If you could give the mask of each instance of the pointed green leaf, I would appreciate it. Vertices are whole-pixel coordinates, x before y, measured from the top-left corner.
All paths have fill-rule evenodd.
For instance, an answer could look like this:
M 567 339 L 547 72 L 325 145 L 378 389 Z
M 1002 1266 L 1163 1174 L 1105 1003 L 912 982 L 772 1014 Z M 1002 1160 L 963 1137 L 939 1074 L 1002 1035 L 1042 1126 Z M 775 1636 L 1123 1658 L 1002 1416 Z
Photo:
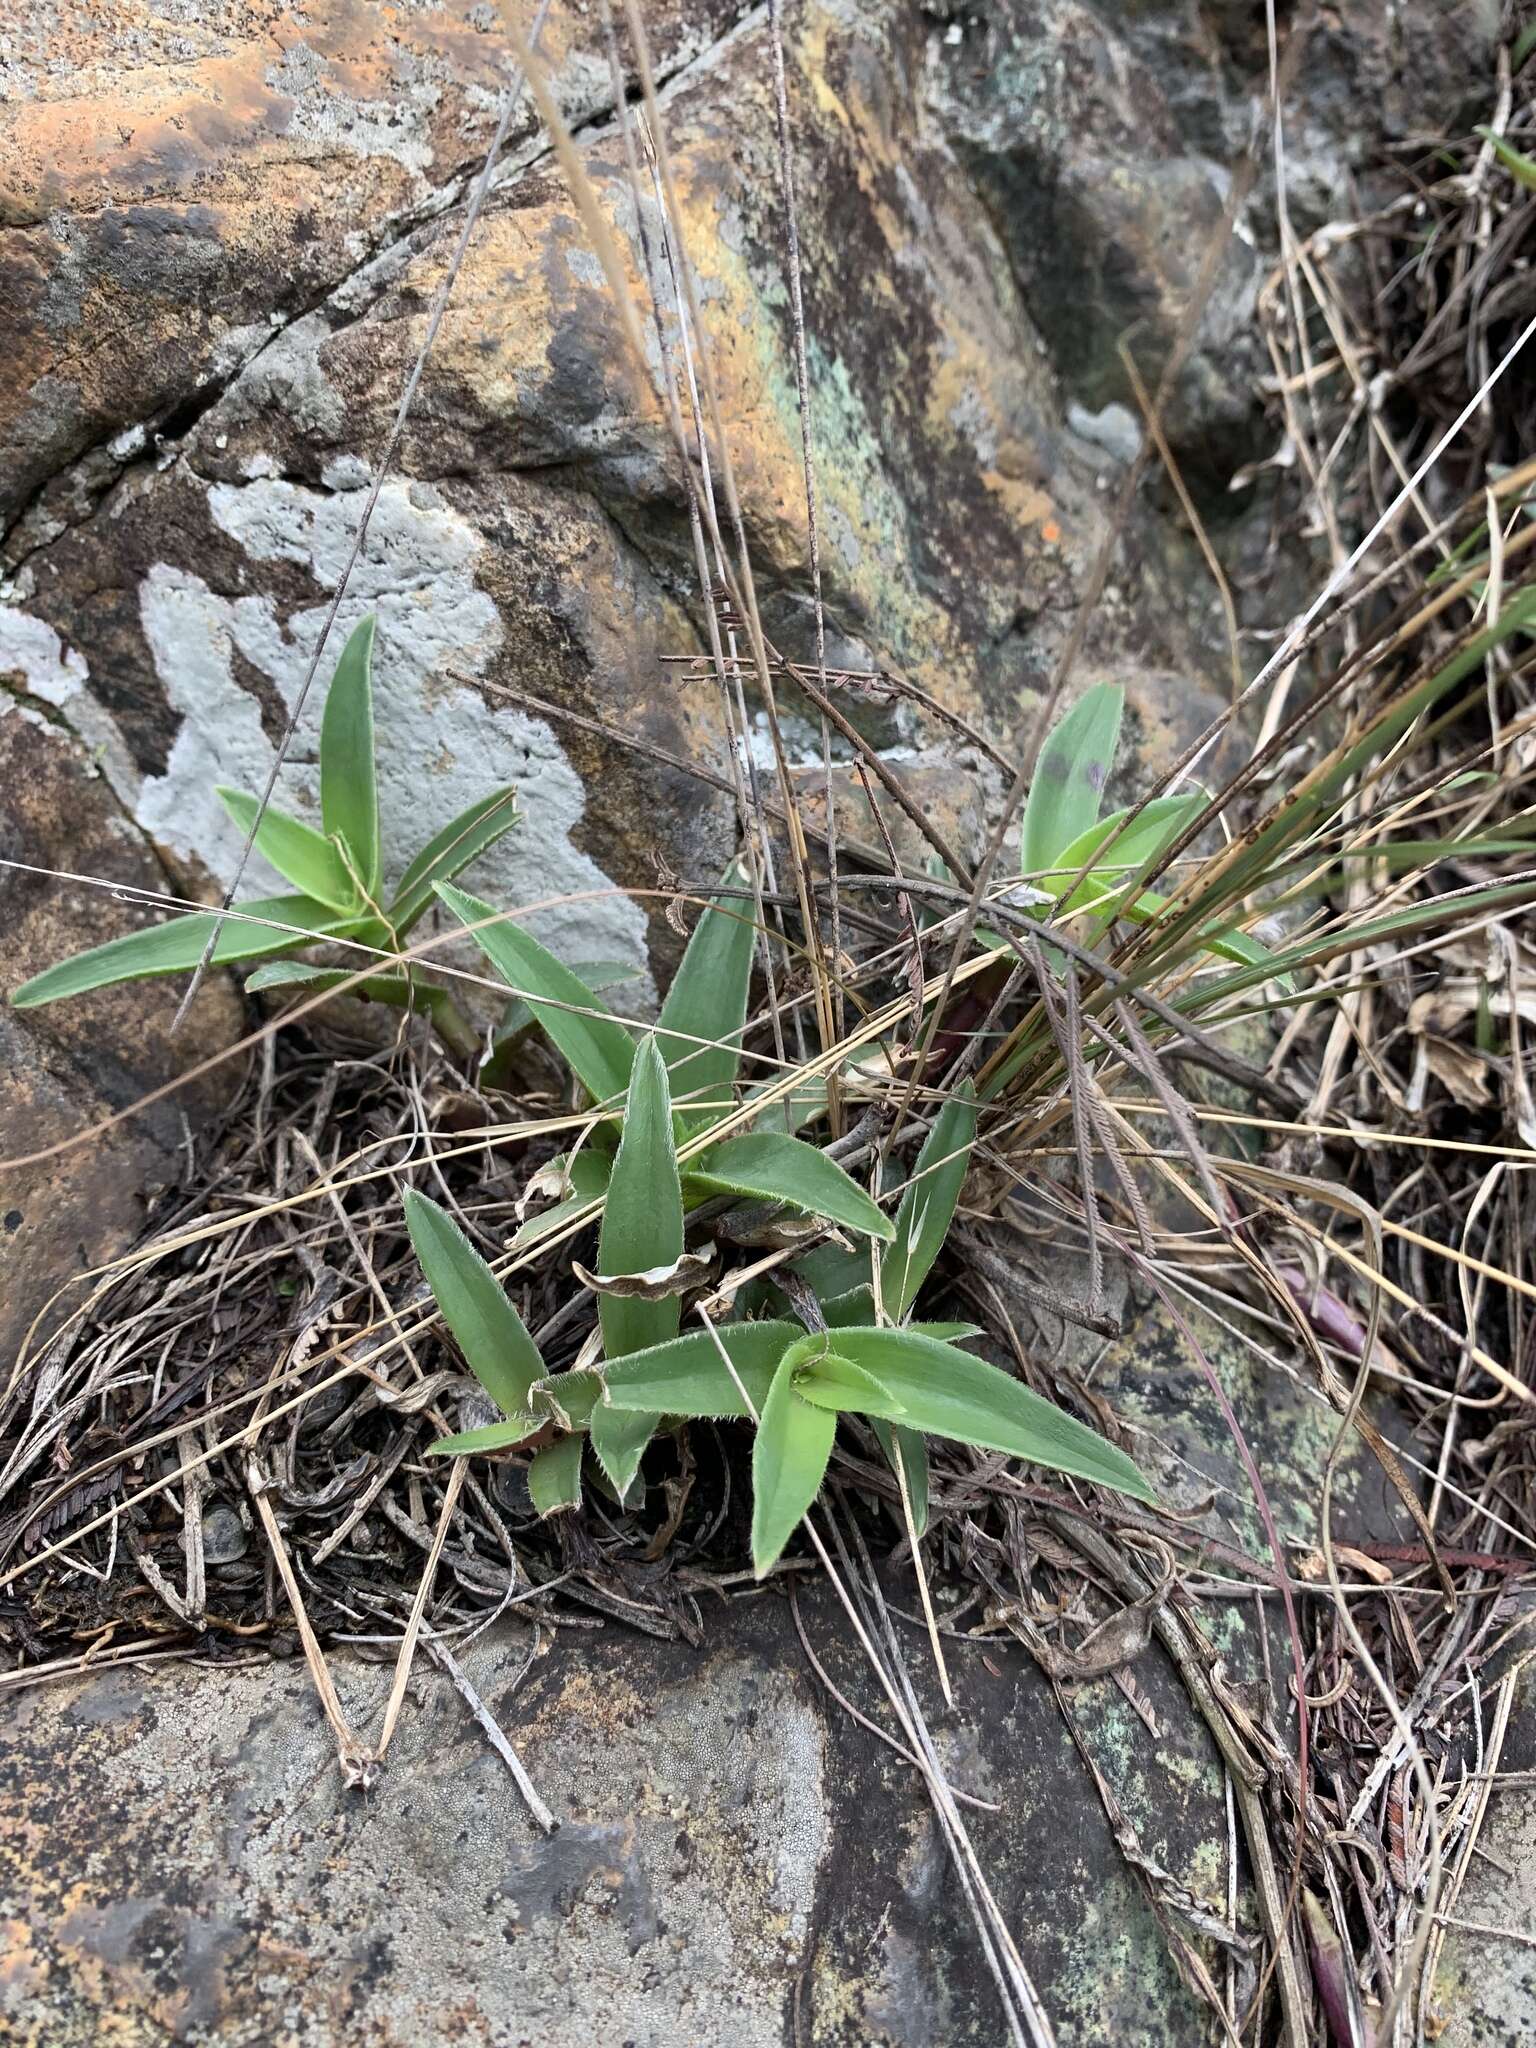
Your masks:
M 905 1409 L 907 1427 L 1000 1451 L 1113 1488 L 1147 1502 L 1155 1496 L 1131 1459 L 1091 1429 L 996 1368 L 953 1347 L 909 1330 L 843 1329 L 835 1333 L 839 1353 L 872 1373 Z
M 682 1195 L 673 1135 L 668 1076 L 654 1039 L 647 1039 L 634 1062 L 619 1145 L 604 1206 L 596 1271 L 602 1279 L 674 1265 L 684 1250 Z M 657 1301 L 607 1294 L 598 1299 L 605 1360 L 665 1343 L 677 1335 L 682 1302 L 675 1296 Z
M 115 984 L 197 969 L 219 918 L 214 913 L 194 912 L 108 942 L 54 965 L 16 989 L 9 999 L 14 1008 L 33 1007 Z M 224 918 L 212 959 L 219 966 L 301 947 L 319 936 L 348 934 L 359 928 L 356 920 L 301 895 L 252 900 Z M 298 931 L 274 929 L 274 925 L 302 928 Z
M 1160 797 L 1150 800 L 1127 830 L 1120 830 L 1123 821 L 1131 815 L 1129 808 L 1121 808 L 1083 833 L 1062 851 L 1057 860 L 1057 874 L 1042 885 L 1065 884 L 1085 865 L 1092 863 L 1094 873 L 1111 879 L 1120 874 L 1134 873 L 1182 834 L 1209 805 L 1208 795 L 1199 791 Z M 1095 858 L 1103 848 L 1102 859 Z
M 604 1279 L 675 1264 L 684 1249 L 682 1193 L 672 1130 L 672 1110 L 667 1071 L 655 1040 L 649 1038 L 636 1056 L 630 1080 L 621 1137 L 603 1211 L 597 1270 Z M 657 1301 L 603 1294 L 598 1303 L 605 1361 L 667 1343 L 678 1335 L 682 1301 L 675 1296 Z M 643 1449 L 660 1417 L 599 1411 L 593 1414 L 591 1432 L 594 1449 L 622 1499 L 634 1477 Z
M 896 1214 L 894 1241 L 881 1259 L 881 1301 L 886 1315 L 896 1322 L 904 1320 L 946 1239 L 968 1168 L 978 1120 L 973 1086 L 968 1081 L 942 1106 L 925 1140 Z
M 355 884 L 335 844 L 311 826 L 269 804 L 257 823 L 259 800 L 243 791 L 218 785 L 216 793 L 239 831 L 248 836 L 256 825 L 253 847 L 286 879 L 312 899 L 354 915 L 364 908 Z
M 439 1439 L 428 1447 L 429 1455 L 466 1455 L 481 1454 L 518 1446 L 543 1427 L 542 1419 L 532 1415 L 521 1415 L 510 1420 L 484 1426 Z
M 1021 873 L 1027 878 L 1042 877 L 1061 865 L 1061 853 L 1096 822 L 1117 747 L 1124 694 L 1119 685 L 1103 684 L 1090 688 L 1048 734 L 1040 750 L 1025 807 L 1021 841 Z
M 929 1516 L 929 1465 L 925 1440 L 919 1431 L 872 1416 L 869 1420 L 888 1462 L 900 1481 L 905 1477 L 907 1497 L 911 1509 L 914 1532 L 919 1539 L 926 1532 Z
M 545 1375 L 543 1361 L 519 1315 L 488 1265 L 444 1209 L 412 1189 L 404 1197 L 405 1216 L 413 1247 L 445 1320 L 473 1374 L 508 1418 L 527 1413 L 531 1387 Z
M 714 1332 L 699 1328 L 653 1350 L 633 1354 L 604 1369 L 607 1402 L 616 1408 L 644 1410 L 693 1418 L 746 1418 L 750 1411 L 742 1397 L 743 1389 L 752 1408 L 760 1413 L 774 1371 L 784 1352 L 805 1334 L 796 1324 L 780 1321 L 720 1325 Z M 734 1379 L 719 1355 L 722 1346 L 736 1372 Z
M 589 1425 L 591 1446 L 620 1503 L 626 1501 L 635 1482 L 643 1455 L 661 1419 L 660 1413 L 644 1411 L 624 1411 L 611 1406 L 597 1405 L 592 1410 Z
M 706 908 L 690 940 L 660 1014 L 657 1033 L 671 1079 L 673 1097 L 686 1111 L 688 1098 L 714 1107 L 687 1117 L 695 1128 L 731 1102 L 739 1066 L 756 934 L 750 902 L 719 896 Z M 728 868 L 724 881 L 730 885 L 738 871 Z
M 591 989 L 505 914 L 449 883 L 438 883 L 435 892 L 466 926 L 480 926 L 472 936 L 507 984 L 527 1001 L 535 1016 L 595 1102 L 607 1102 L 625 1093 L 635 1052 L 629 1033 L 608 1011 Z
M 481 1075 L 485 1086 L 507 1087 L 513 1074 L 512 1056 L 521 1037 L 537 1025 L 533 1010 L 519 997 L 508 1002 L 481 1063 Z M 610 987 L 642 979 L 642 970 L 632 964 L 610 961 L 579 962 L 572 964 L 572 971 L 593 994 L 601 994 Z
M 581 1474 L 582 1440 L 579 1436 L 568 1436 L 538 1451 L 529 1463 L 528 1482 L 530 1497 L 541 1518 L 581 1505 Z
M 761 1579 L 771 1568 L 820 1490 L 836 1431 L 836 1415 L 802 1399 L 796 1390 L 794 1370 L 787 1357 L 776 1372 L 762 1410 L 753 1450 L 752 1556 L 755 1574 Z
M 408 867 L 395 894 L 390 916 L 398 935 L 405 936 L 430 906 L 437 883 L 451 880 L 520 821 L 513 788 L 506 785 L 467 808 L 430 840 Z
M 906 1415 L 904 1407 L 873 1373 L 832 1351 L 825 1351 L 796 1369 L 794 1386 L 802 1399 L 835 1413 L 854 1412 L 896 1420 Z
M 361 621 L 350 636 L 334 671 L 323 714 L 319 749 L 322 817 L 325 836 L 342 840 L 368 897 L 377 900 L 381 863 L 371 668 L 376 622 L 372 614 Z
M 782 1202 L 802 1211 L 827 1218 L 857 1232 L 889 1241 L 895 1235 L 892 1223 L 864 1191 L 837 1164 L 816 1147 L 782 1133 L 755 1132 L 726 1140 L 687 1165 L 690 1183 L 702 1189 Z

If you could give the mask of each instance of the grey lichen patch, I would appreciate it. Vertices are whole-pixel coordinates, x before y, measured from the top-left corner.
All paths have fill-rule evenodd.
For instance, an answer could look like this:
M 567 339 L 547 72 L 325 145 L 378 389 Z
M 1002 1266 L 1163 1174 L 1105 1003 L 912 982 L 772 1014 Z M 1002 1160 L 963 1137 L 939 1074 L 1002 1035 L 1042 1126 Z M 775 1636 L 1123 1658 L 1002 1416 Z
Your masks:
M 113 720 L 103 712 L 89 692 L 89 667 L 82 653 L 65 645 L 58 633 L 44 619 L 12 605 L 0 604 L 0 685 L 8 685 L 53 708 L 90 751 L 120 796 L 138 780 Z
M 395 878 L 420 843 L 498 783 L 515 783 L 523 822 L 473 873 L 473 887 L 507 908 L 549 903 L 531 922 L 546 944 L 646 964 L 644 915 L 572 841 L 586 804 L 581 782 L 550 727 L 525 713 L 488 704 L 480 688 L 504 639 L 496 608 L 474 579 L 482 538 L 424 486 L 393 482 L 384 489 L 328 648 L 337 654 L 351 628 L 370 611 L 379 618 L 375 663 L 380 794 L 388 879 Z M 164 773 L 145 778 L 133 797 L 134 816 L 158 842 L 227 883 L 234 878 L 242 841 L 212 792 L 219 783 L 260 791 L 275 757 L 259 696 L 244 679 L 252 670 L 293 710 L 329 606 L 317 603 L 283 615 L 270 593 L 227 597 L 190 569 L 154 564 L 139 590 L 141 623 L 166 700 L 181 719 Z M 215 484 L 207 494 L 210 516 L 254 564 L 294 563 L 327 592 L 338 587 L 351 551 L 360 500 L 266 476 L 241 484 Z M 279 783 L 277 801 L 312 822 L 320 817 L 316 755 L 329 653 L 299 719 Z M 251 890 L 281 887 L 275 875 L 253 859 L 246 876 Z
M 72 1812 L 52 1793 L 40 1857 L 0 1823 L 0 1869 L 36 1967 L 11 1980 L 14 2019 L 27 2039 L 62 2039 L 111 2007 L 129 2014 L 128 2040 L 151 2039 L 150 2025 L 251 2048 L 280 2037 L 300 2048 L 372 2040 L 406 2041 L 452 2039 L 682 2048 L 728 2039 L 738 2048 L 781 2048 L 788 1987 L 804 1963 L 832 1808 L 821 1719 L 788 1672 L 749 1655 L 708 1658 L 618 1638 L 551 1661 L 513 1696 L 524 1647 L 519 1637 L 478 1646 L 467 1661 L 475 1684 L 507 1726 L 563 1826 L 548 1840 L 533 1828 L 511 1780 L 444 1683 L 424 1674 L 378 1789 L 365 1800 L 343 1789 L 301 1668 L 208 1674 L 189 1699 L 183 1674 L 160 1686 L 119 1675 L 51 1695 L 41 1713 L 8 1711 L 20 1772 L 44 1786 L 56 1744 L 94 1789 Z M 358 1726 L 372 1725 L 379 1705 L 377 1673 L 337 1662 L 340 1690 Z M 113 1846 L 113 1827 L 149 1808 L 157 1817 L 129 1879 Z

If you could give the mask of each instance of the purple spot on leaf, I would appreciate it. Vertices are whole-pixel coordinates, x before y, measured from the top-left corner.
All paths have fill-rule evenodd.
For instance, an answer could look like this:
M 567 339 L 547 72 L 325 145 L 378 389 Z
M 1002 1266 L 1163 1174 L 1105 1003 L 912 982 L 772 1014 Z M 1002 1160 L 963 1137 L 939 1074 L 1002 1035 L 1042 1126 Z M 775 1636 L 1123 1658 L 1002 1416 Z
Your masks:
M 1091 762 L 1086 765 L 1085 776 L 1090 788 L 1097 793 L 1103 789 L 1107 776 L 1107 765 L 1100 762 Z

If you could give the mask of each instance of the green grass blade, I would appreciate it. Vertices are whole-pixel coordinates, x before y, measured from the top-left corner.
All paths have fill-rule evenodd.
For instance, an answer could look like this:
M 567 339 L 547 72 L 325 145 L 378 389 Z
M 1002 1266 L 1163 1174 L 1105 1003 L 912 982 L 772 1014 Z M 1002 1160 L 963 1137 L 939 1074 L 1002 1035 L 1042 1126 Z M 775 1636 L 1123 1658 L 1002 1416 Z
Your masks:
M 1490 144 L 1501 165 L 1521 184 L 1531 190 L 1536 190 L 1536 161 L 1515 148 L 1503 137 L 1486 125 L 1478 125 L 1473 131 Z
M 413 1247 L 448 1327 L 476 1378 L 507 1417 L 523 1416 L 529 1409 L 531 1387 L 545 1375 L 542 1359 L 518 1313 L 487 1264 L 444 1209 L 412 1189 L 404 1197 L 405 1216 Z
M 1225 1000 L 1283 972 L 1287 978 L 1296 970 L 1320 965 L 1342 954 L 1358 951 L 1384 940 L 1400 938 L 1443 923 L 1452 907 L 1459 918 L 1536 903 L 1536 873 L 1522 878 L 1458 894 L 1451 905 L 1444 898 L 1432 898 L 1402 910 L 1346 926 L 1335 932 L 1297 941 L 1266 956 L 1265 963 L 1223 979 L 1213 995 Z M 1192 1007 L 1190 998 L 1183 998 L 1175 1005 L 1182 1010 Z M 1212 998 L 1209 994 L 1202 1001 L 1208 1005 Z
M 628 1087 L 635 1049 L 628 1033 L 584 982 L 509 918 L 486 903 L 448 883 L 438 883 L 435 892 L 466 926 L 482 925 L 472 935 L 503 979 L 527 1002 L 537 1020 L 595 1102 L 606 1102 L 622 1095 Z
M 604 1369 L 607 1400 L 615 1408 L 653 1411 L 700 1419 L 745 1419 L 749 1413 L 736 1379 L 759 1414 L 780 1357 L 805 1334 L 800 1325 L 782 1321 L 720 1325 L 715 1332 L 694 1330 L 654 1350 L 633 1354 Z M 716 1338 L 735 1368 L 735 1379 L 720 1357 Z
M 29 1008 L 125 982 L 196 970 L 220 919 L 213 913 L 196 912 L 182 915 L 147 930 L 126 935 L 55 964 L 16 989 L 9 999 L 14 1007 Z M 220 966 L 298 948 L 321 936 L 347 933 L 355 929 L 357 921 L 305 896 L 293 895 L 253 901 L 237 906 L 241 915 L 224 917 L 212 958 Z M 301 930 L 275 930 L 259 918 Z
M 450 881 L 521 821 L 515 805 L 515 789 L 506 785 L 463 811 L 422 849 L 407 869 L 396 892 L 389 916 L 399 936 L 405 936 L 431 905 L 437 883 Z
M 311 826 L 269 805 L 262 815 L 253 842 L 254 848 L 305 895 L 345 912 L 356 914 L 364 909 L 358 890 L 335 844 Z M 256 824 L 259 808 L 257 799 L 244 791 L 218 786 L 215 792 L 241 833 L 248 836 Z
M 873 1374 L 906 1411 L 906 1427 L 1007 1453 L 1149 1501 L 1155 1496 L 1130 1458 L 1089 1428 L 998 1369 L 949 1345 L 909 1331 L 840 1329 L 835 1335 L 839 1353 Z
M 582 1440 L 580 1436 L 569 1436 L 539 1450 L 531 1460 L 528 1471 L 529 1493 L 534 1506 L 541 1518 L 581 1505 L 581 1474 Z
M 1030 879 L 1060 867 L 1063 851 L 1096 823 L 1118 743 L 1124 693 L 1118 685 L 1102 684 L 1091 688 L 1048 734 L 1040 750 L 1025 807 L 1021 839 L 1021 872 Z
M 810 1214 L 826 1217 L 856 1232 L 888 1241 L 894 1238 L 894 1226 L 869 1196 L 832 1160 L 815 1147 L 785 1134 L 757 1132 L 726 1140 L 688 1164 L 690 1185 L 711 1191 L 781 1202 Z
M 749 904 L 719 896 L 706 908 L 691 938 L 660 1013 L 657 1032 L 671 1078 L 673 1098 L 687 1113 L 687 1098 L 708 1104 L 730 1102 L 740 1063 L 741 1037 L 745 1022 L 756 932 Z M 711 1111 L 687 1116 L 693 1127 L 709 1120 Z M 737 871 L 728 869 L 724 882 L 731 883 Z
M 674 1264 L 684 1248 L 682 1192 L 673 1136 L 671 1100 L 667 1072 L 655 1040 L 649 1038 L 636 1056 L 630 1082 L 621 1137 L 604 1206 L 598 1253 L 598 1275 L 610 1278 Z M 605 1294 L 598 1299 L 604 1358 L 610 1361 L 669 1342 L 678 1335 L 682 1302 L 676 1297 L 655 1301 Z M 660 1418 L 599 1409 L 592 1414 L 592 1445 L 621 1499 L 627 1493 L 649 1436 Z
M 900 1480 L 904 1475 L 915 1534 L 920 1538 L 927 1530 L 930 1503 L 929 1464 L 925 1439 L 918 1431 L 871 1415 L 869 1420 L 889 1464 Z
M 898 1323 L 905 1318 L 940 1251 L 951 1225 L 969 1163 L 978 1121 L 974 1090 L 968 1082 L 942 1106 L 918 1156 L 911 1181 L 905 1189 L 895 1219 L 894 1240 L 881 1262 L 881 1296 L 885 1314 Z
M 751 1540 L 755 1575 L 761 1579 L 771 1568 L 820 1490 L 836 1431 L 836 1414 L 802 1399 L 796 1389 L 796 1375 L 787 1357 L 776 1373 L 763 1406 L 753 1451 L 753 1510 Z

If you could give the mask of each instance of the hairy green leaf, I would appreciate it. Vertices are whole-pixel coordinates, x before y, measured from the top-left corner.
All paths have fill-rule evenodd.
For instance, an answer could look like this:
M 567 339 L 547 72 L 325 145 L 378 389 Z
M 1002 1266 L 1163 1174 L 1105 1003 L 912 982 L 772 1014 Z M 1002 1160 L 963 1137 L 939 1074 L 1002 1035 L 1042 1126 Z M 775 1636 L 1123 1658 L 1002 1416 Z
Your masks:
M 645 1410 L 694 1418 L 746 1418 L 750 1411 L 741 1393 L 760 1414 L 773 1373 L 784 1352 L 804 1334 L 798 1325 L 782 1321 L 718 1325 L 713 1334 L 705 1329 L 693 1330 L 654 1350 L 634 1354 L 605 1368 L 606 1400 L 615 1408 Z M 735 1371 L 735 1379 L 720 1356 L 722 1346 Z
M 428 1198 L 411 1189 L 404 1197 L 405 1216 L 413 1247 L 445 1320 L 473 1374 L 509 1419 L 528 1413 L 531 1386 L 545 1375 L 543 1361 L 518 1313 L 487 1264 L 445 1210 Z
M 1048 734 L 1039 752 L 1024 811 L 1021 841 L 1021 872 L 1027 879 L 1043 876 L 1060 866 L 1063 852 L 1096 822 L 1117 747 L 1124 695 L 1119 685 L 1101 684 L 1089 689 Z
M 716 1108 L 690 1109 L 690 1103 L 721 1106 L 730 1104 L 739 1066 L 756 934 L 750 903 L 724 896 L 712 899 L 694 931 L 661 1010 L 656 1030 L 671 1078 L 673 1098 L 685 1112 L 692 1128 L 709 1121 Z M 728 868 L 724 883 L 731 885 L 737 870 Z
M 795 1387 L 801 1398 L 834 1413 L 853 1412 L 895 1420 L 905 1415 L 905 1408 L 873 1373 L 830 1350 L 822 1352 L 795 1369 Z
M 581 1474 L 582 1438 L 573 1434 L 537 1451 L 530 1462 L 528 1476 L 530 1498 L 541 1518 L 581 1505 Z
M 323 714 L 319 749 L 322 817 L 325 834 L 344 843 L 367 897 L 377 899 L 381 860 L 371 668 L 376 622 L 372 614 L 361 621 L 347 641 L 332 678 Z
M 837 1164 L 816 1147 L 782 1133 L 755 1132 L 726 1140 L 687 1165 L 690 1184 L 702 1189 L 782 1202 L 802 1211 L 827 1218 L 850 1229 L 888 1241 L 894 1236 L 894 1226 L 867 1194 Z
M 355 915 L 364 909 L 357 887 L 334 842 L 306 823 L 269 805 L 261 817 L 253 842 L 255 849 L 298 889 L 315 900 Z M 258 818 L 259 800 L 243 791 L 218 785 L 216 793 L 241 834 L 249 835 Z
M 323 968 L 299 961 L 279 961 L 258 967 L 246 978 L 246 992 L 253 994 L 291 988 L 319 994 L 350 984 L 347 992 L 357 999 L 413 1010 L 431 1019 L 443 1035 L 470 1029 L 457 1014 L 449 991 L 419 975 L 392 971 L 370 976 L 360 982 L 353 980 L 354 970 Z
M 592 1447 L 620 1502 L 625 1501 L 636 1481 L 642 1457 L 661 1420 L 660 1413 L 644 1411 L 624 1411 L 599 1403 L 593 1407 L 588 1427 Z
M 477 898 L 448 883 L 438 883 L 435 892 L 466 926 L 475 928 L 473 938 L 507 984 L 527 1001 L 535 1016 L 595 1102 L 607 1102 L 625 1093 L 635 1052 L 629 1034 L 586 984 L 509 918 Z
M 484 1426 L 438 1439 L 428 1447 L 430 1455 L 462 1455 L 481 1454 L 517 1446 L 523 1443 L 543 1426 L 541 1418 L 531 1415 L 522 1415 L 509 1420 Z
M 838 1330 L 835 1339 L 839 1353 L 873 1374 L 906 1411 L 906 1427 L 1000 1451 L 1113 1488 L 1145 1501 L 1154 1495 L 1132 1460 L 1089 1428 L 998 1369 L 949 1345 L 908 1330 Z
M 762 1409 L 753 1449 L 753 1510 L 751 1538 L 754 1572 L 759 1579 L 769 1571 L 820 1490 L 836 1431 L 836 1414 L 802 1399 L 796 1388 L 796 1375 L 787 1355 L 774 1377 Z
M 632 1069 L 621 1138 L 604 1206 L 597 1265 L 599 1277 L 609 1278 L 672 1265 L 681 1257 L 684 1241 L 682 1195 L 672 1129 L 672 1110 L 667 1071 L 654 1037 L 639 1050 Z M 665 1344 L 678 1334 L 682 1302 L 675 1296 L 656 1301 L 606 1294 L 599 1297 L 599 1316 L 605 1361 Z M 621 1499 L 632 1481 L 646 1441 L 660 1418 L 598 1409 L 591 1419 L 592 1444 Z
M 978 1121 L 973 1085 L 968 1081 L 943 1104 L 925 1140 L 896 1214 L 894 1240 L 881 1260 L 881 1296 L 885 1314 L 898 1323 L 905 1318 L 934 1263 L 948 1234 L 968 1167 Z
M 119 983 L 194 970 L 199 965 L 219 919 L 214 913 L 195 912 L 182 915 L 141 932 L 131 933 L 55 964 L 16 989 L 9 999 L 15 1008 L 33 1007 Z M 303 895 L 249 901 L 225 916 L 212 957 L 214 964 L 222 965 L 298 948 L 321 936 L 355 932 L 357 921 Z M 300 928 L 279 931 L 274 925 Z
M 409 865 L 396 892 L 389 915 L 398 935 L 404 937 L 430 906 L 437 883 L 451 880 L 521 821 L 515 805 L 515 789 L 505 785 L 463 811 L 428 842 Z

